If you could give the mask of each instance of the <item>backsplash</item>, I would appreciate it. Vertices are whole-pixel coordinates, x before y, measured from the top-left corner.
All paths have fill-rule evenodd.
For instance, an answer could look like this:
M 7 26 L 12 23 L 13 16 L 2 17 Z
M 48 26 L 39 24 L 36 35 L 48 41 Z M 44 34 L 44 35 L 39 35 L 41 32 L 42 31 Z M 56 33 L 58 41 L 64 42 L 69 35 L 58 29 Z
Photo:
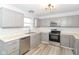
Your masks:
M 40 32 L 50 32 L 52 28 L 53 29 L 56 29 L 62 32 L 69 32 L 67 33 L 74 32 L 79 32 L 79 28 L 66 28 L 54 27 L 41 27 L 39 28 Z
M 0 35 L 9 35 L 19 33 L 29 33 L 29 28 L 8 28 L 6 29 L 0 29 Z
M 26 33 L 35 32 L 39 32 L 39 28 L 31 28 L 29 31 L 29 28 L 8 28 L 4 29 L 0 28 L 0 35 L 5 35 L 18 34 Z
M 32 29 L 31 33 L 32 32 L 50 32 L 52 28 L 53 29 L 56 29 L 62 32 L 70 33 L 73 32 L 79 32 L 79 28 L 66 28 L 54 27 L 39 27 L 41 28 L 36 28 Z M 9 35 L 18 33 L 22 34 L 20 33 L 29 33 L 29 28 L 13 28 L 11 29 L 0 29 L 0 35 Z

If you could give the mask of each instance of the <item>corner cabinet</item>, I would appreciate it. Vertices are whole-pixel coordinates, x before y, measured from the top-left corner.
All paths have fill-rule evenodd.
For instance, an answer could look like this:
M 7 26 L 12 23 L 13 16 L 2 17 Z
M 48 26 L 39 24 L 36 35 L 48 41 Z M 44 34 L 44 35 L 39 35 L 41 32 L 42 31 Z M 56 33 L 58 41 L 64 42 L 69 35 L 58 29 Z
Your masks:
M 24 23 L 23 18 L 24 20 L 24 15 L 23 14 L 9 9 L 5 8 L 0 8 L 0 20 L 1 24 L 0 22 L 0 27 L 23 27 Z

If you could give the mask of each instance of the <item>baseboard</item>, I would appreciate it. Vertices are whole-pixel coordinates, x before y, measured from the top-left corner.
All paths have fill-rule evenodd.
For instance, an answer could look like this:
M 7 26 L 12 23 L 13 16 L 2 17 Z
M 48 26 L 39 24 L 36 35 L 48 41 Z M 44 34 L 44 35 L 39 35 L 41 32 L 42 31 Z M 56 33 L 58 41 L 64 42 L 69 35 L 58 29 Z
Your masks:
M 61 45 L 61 47 L 73 50 L 73 48 L 66 47 Z
M 49 44 L 49 42 L 44 41 L 40 41 L 42 42 L 40 43 Z

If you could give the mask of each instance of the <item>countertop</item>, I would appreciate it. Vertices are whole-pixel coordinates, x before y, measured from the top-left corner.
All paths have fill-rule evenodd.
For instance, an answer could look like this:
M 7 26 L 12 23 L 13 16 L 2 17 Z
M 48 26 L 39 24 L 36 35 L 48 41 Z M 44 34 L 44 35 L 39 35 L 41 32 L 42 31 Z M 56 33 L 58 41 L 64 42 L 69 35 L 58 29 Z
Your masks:
M 41 32 L 32 32 L 30 33 L 18 33 L 10 35 L 4 35 L 0 36 L 0 40 L 4 42 L 6 42 L 18 39 L 22 38 L 33 35 Z M 61 32 L 61 35 L 72 35 L 76 38 L 74 39 L 79 39 L 79 33 L 75 32 L 77 33 L 74 32 L 70 33 L 65 32 Z
M 77 32 L 68 33 L 66 32 L 61 32 L 61 35 L 72 35 L 76 38 L 74 39 L 79 39 L 79 33 Z
M 14 40 L 23 38 L 28 36 L 32 36 L 31 35 L 39 33 L 40 32 L 32 32 L 30 33 L 20 33 L 9 35 L 4 35 L 0 36 L 0 40 L 4 42 L 8 42 Z

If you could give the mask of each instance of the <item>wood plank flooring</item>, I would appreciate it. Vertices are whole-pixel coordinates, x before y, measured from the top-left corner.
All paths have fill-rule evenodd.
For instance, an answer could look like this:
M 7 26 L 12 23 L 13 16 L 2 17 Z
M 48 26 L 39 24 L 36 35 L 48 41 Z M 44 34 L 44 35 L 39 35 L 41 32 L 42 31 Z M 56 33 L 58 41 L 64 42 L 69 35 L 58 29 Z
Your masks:
M 60 47 L 47 44 L 40 44 L 39 46 L 31 50 L 24 55 L 73 55 L 73 53 L 71 49 L 65 48 Z

